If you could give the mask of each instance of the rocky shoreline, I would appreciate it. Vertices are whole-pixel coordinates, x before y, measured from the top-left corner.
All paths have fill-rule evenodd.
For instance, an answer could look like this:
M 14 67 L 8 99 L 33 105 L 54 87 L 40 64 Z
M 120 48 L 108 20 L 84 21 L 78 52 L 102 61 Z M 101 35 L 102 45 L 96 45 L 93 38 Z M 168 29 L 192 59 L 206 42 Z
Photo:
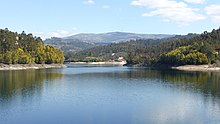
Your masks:
M 65 68 L 68 67 L 62 64 L 9 64 L 11 65 L 4 64 L 0 64 L 0 70 L 20 70 L 35 69 L 39 69 L 54 68 Z

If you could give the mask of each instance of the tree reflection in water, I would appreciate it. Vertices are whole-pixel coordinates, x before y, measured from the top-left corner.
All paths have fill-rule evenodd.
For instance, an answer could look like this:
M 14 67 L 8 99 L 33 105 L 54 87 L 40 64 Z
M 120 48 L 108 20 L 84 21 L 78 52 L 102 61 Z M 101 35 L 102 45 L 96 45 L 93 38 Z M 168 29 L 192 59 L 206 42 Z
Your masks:
M 56 69 L 43 69 L 41 70 L 28 70 L 10 71 L 0 71 L 0 99 L 5 100 L 9 99 L 15 95 L 18 94 L 22 94 L 22 96 L 29 95 L 35 92 L 39 92 L 40 93 L 43 87 L 44 81 L 47 80 L 53 80 L 58 79 L 63 77 L 64 76 L 60 73 L 56 72 Z

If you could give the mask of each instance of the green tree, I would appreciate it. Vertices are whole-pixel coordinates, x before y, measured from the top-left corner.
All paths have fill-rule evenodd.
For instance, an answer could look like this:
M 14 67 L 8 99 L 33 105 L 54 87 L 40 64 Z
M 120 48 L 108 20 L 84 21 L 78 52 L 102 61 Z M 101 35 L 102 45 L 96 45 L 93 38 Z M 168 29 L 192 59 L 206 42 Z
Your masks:
M 12 58 L 12 52 L 11 51 L 7 51 L 4 55 L 4 63 L 7 64 L 12 64 L 13 59 Z

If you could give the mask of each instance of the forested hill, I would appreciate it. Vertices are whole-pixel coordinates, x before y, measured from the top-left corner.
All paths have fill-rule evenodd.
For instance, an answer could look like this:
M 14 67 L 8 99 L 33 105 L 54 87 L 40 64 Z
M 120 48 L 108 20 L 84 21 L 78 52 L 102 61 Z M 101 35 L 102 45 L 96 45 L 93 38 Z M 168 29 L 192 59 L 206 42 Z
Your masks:
M 97 60 L 103 60 L 116 59 L 120 56 L 125 57 L 129 65 L 130 64 L 138 64 L 142 65 L 163 64 L 175 65 L 194 64 L 204 64 L 217 62 L 219 59 L 218 53 L 217 53 L 216 49 L 220 48 L 220 29 L 216 30 L 214 29 L 210 32 L 205 31 L 205 32 L 199 35 L 191 34 L 184 36 L 177 36 L 173 38 L 164 39 L 156 40 L 132 40 L 128 42 L 112 44 L 107 46 L 102 46 L 96 47 L 76 53 L 70 53 L 66 54 L 66 58 L 72 61 L 83 61 L 89 57 L 93 57 L 100 58 Z
M 119 57 L 123 57 L 127 58 L 128 57 L 128 53 L 140 53 L 140 51 L 145 51 L 145 53 L 147 49 L 146 48 L 146 47 L 150 48 L 148 50 L 155 49 L 153 50 L 157 50 L 154 52 L 152 51 L 153 53 L 157 53 L 158 50 L 160 50 L 160 48 L 154 48 L 159 44 L 165 42 L 175 41 L 177 39 L 184 39 L 191 38 L 197 36 L 197 34 L 190 34 L 186 35 L 183 36 L 179 35 L 178 35 L 174 37 L 162 39 L 156 39 L 158 40 L 152 39 L 140 39 L 132 40 L 125 42 L 117 43 L 113 43 L 109 45 L 103 46 L 99 46 L 88 49 L 78 52 L 71 52 L 65 53 L 65 57 L 67 61 L 85 61 L 86 58 L 91 57 L 95 57 L 100 59 L 98 60 L 106 60 L 104 61 L 110 60 L 114 60 L 118 58 Z M 154 54 L 150 53 L 150 56 Z M 114 54 L 114 56 L 111 55 Z
M 64 59 L 64 55 L 62 51 L 54 47 L 50 46 L 45 46 L 42 41 L 40 37 L 35 37 L 31 34 L 26 34 L 24 31 L 20 34 L 16 32 L 12 32 L 10 31 L 6 28 L 7 29 L 0 29 L 0 63 L 9 64 L 26 64 L 33 63 L 40 64 L 44 63 L 48 64 L 57 63 L 63 63 Z
M 138 34 L 134 33 L 118 32 L 111 32 L 107 33 L 102 33 L 98 34 L 90 33 L 84 33 L 78 34 L 71 36 L 63 38 L 58 38 L 54 37 L 49 39 L 46 39 L 44 42 L 45 44 L 52 45 L 63 50 L 65 52 L 75 51 L 75 52 L 83 50 L 97 46 L 101 46 L 106 45 L 113 43 L 117 43 L 124 42 L 131 40 L 140 39 L 161 39 L 166 38 L 173 37 L 176 35 L 158 34 Z

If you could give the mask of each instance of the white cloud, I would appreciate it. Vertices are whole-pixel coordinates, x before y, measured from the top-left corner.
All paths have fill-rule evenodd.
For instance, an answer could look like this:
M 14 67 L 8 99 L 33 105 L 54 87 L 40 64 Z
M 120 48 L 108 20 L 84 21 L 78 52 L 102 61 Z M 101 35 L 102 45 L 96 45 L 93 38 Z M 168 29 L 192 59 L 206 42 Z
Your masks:
M 135 0 L 130 4 L 137 6 L 138 6 L 146 7 L 151 10 L 149 13 L 145 13 L 141 15 L 144 16 L 160 16 L 165 20 L 168 22 L 171 21 L 179 23 L 177 24 L 186 25 L 196 21 L 202 20 L 206 18 L 205 16 L 198 13 L 199 9 L 190 7 L 185 3 L 183 2 L 178 2 L 174 0 Z
M 205 2 L 205 0 L 183 0 L 186 2 L 190 3 L 201 4 Z
M 87 5 L 95 4 L 95 1 L 93 0 L 86 0 L 82 2 L 85 4 L 89 4 Z
M 206 14 L 211 17 L 214 22 L 220 22 L 220 5 L 210 5 L 206 7 L 205 8 Z
M 109 9 L 111 7 L 108 5 L 103 5 L 102 8 L 105 9 Z

